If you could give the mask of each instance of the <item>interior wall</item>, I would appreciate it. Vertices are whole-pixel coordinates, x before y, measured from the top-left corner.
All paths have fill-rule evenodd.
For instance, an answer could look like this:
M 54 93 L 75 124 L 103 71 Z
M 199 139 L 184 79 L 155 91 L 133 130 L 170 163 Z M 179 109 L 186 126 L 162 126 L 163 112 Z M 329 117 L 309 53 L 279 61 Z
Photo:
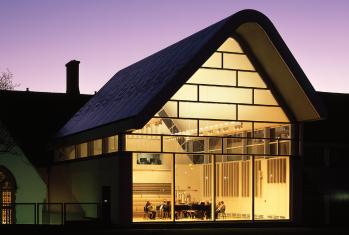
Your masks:
M 267 181 L 268 177 L 267 172 L 267 159 L 257 159 L 261 161 L 261 170 L 263 175 L 262 180 L 262 193 L 260 197 L 255 197 L 255 209 L 254 213 L 255 215 L 255 219 L 289 219 L 289 187 L 290 183 L 289 174 L 289 160 L 286 161 L 286 183 L 268 183 Z M 245 214 L 249 214 L 251 220 L 252 212 L 252 177 L 251 173 L 252 171 L 252 167 L 250 167 L 250 190 L 249 197 L 242 197 L 241 194 L 242 189 L 241 178 L 241 173 L 240 171 L 239 190 L 239 197 L 223 197 L 221 196 L 216 198 L 216 201 L 224 201 L 226 208 L 226 213 Z
M 202 165 L 195 164 L 191 164 L 189 158 L 185 155 L 180 155 L 182 156 L 177 156 L 175 170 L 176 168 L 175 176 L 176 176 L 175 180 L 176 184 L 175 186 L 176 192 L 185 192 L 186 196 L 190 197 L 190 202 L 200 202 L 203 198 L 202 184 L 203 174 Z M 179 163 L 177 159 L 181 159 Z
M 289 176 L 289 160 L 286 161 L 286 183 L 267 183 L 267 160 L 262 158 L 261 162 L 261 166 L 263 174 L 262 183 L 262 197 L 255 197 L 255 215 L 262 215 L 267 216 L 263 218 L 279 216 L 289 219 L 289 194 L 290 193 L 289 188 L 290 183 Z

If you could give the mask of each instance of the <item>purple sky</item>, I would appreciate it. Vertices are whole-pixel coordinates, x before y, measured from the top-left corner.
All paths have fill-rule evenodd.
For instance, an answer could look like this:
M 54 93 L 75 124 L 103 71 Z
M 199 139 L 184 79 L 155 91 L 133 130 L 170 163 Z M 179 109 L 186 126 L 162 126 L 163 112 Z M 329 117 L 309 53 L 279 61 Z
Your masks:
M 80 93 L 92 93 L 99 90 L 117 71 L 218 21 L 240 10 L 250 8 L 259 10 L 270 18 L 317 91 L 349 92 L 349 2 L 337 0 L 320 1 L 312 0 L 273 1 L 269 0 L 178 0 L 174 1 L 156 0 L 103 0 L 55 0 L 0 0 L 0 72 L 9 67 L 15 77 L 15 82 L 20 83 L 19 90 L 24 90 L 28 87 L 33 91 L 44 91 L 65 92 L 65 64 L 72 59 L 80 60 Z

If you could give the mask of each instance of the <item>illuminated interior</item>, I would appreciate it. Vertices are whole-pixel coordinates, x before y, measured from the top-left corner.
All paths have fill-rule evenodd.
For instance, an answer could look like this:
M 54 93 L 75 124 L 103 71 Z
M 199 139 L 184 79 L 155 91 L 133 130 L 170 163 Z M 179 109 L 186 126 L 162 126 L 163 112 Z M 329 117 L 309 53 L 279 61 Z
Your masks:
M 133 152 L 133 222 L 236 220 L 281 220 L 290 219 L 289 203 L 290 199 L 290 159 L 292 155 L 292 141 L 293 127 L 284 111 L 239 45 L 233 38 L 229 38 L 174 95 L 143 128 L 126 135 L 126 151 Z
M 1 220 L 0 224 L 13 224 L 14 222 L 14 205 L 13 207 L 15 192 L 15 183 L 13 182 L 13 178 L 8 174 L 10 174 L 8 170 L 1 166 L 0 167 L 0 204 Z
M 1 206 L 2 206 L 1 212 L 2 216 L 2 224 L 12 224 L 13 222 L 12 215 L 13 211 L 11 203 L 12 203 L 12 192 L 8 190 L 4 191 L 2 191 L 2 202 Z

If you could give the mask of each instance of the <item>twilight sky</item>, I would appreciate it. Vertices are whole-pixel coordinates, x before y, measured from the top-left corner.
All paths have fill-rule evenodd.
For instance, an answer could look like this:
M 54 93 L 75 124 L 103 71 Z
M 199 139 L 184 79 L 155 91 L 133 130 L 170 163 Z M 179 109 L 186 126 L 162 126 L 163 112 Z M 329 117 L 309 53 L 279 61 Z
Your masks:
M 235 13 L 240 10 L 249 8 L 261 11 L 272 21 L 316 90 L 349 93 L 349 0 L 294 0 L 290 1 L 270 0 L 164 0 L 51 0 L 0 0 L 0 72 L 8 68 L 14 75 L 16 82 L 21 84 L 18 90 L 24 90 L 28 87 L 33 91 L 65 92 L 65 64 L 72 59 L 80 60 L 80 92 L 90 94 L 98 90 L 119 70 L 214 23 Z

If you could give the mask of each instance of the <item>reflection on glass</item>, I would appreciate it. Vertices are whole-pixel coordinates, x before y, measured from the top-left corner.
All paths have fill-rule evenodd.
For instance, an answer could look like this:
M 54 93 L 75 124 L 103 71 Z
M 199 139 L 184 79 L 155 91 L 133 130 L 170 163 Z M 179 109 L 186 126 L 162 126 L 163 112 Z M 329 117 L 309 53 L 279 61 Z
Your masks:
M 133 158 L 133 222 L 164 222 L 172 220 L 173 203 L 172 202 L 173 195 L 172 191 L 173 173 L 173 154 L 154 154 L 134 153 Z
M 175 198 L 174 215 L 176 221 L 194 221 L 211 220 L 212 216 L 211 214 L 212 204 L 212 179 L 213 175 L 212 168 L 212 157 L 209 155 L 200 155 L 176 154 L 175 159 Z

